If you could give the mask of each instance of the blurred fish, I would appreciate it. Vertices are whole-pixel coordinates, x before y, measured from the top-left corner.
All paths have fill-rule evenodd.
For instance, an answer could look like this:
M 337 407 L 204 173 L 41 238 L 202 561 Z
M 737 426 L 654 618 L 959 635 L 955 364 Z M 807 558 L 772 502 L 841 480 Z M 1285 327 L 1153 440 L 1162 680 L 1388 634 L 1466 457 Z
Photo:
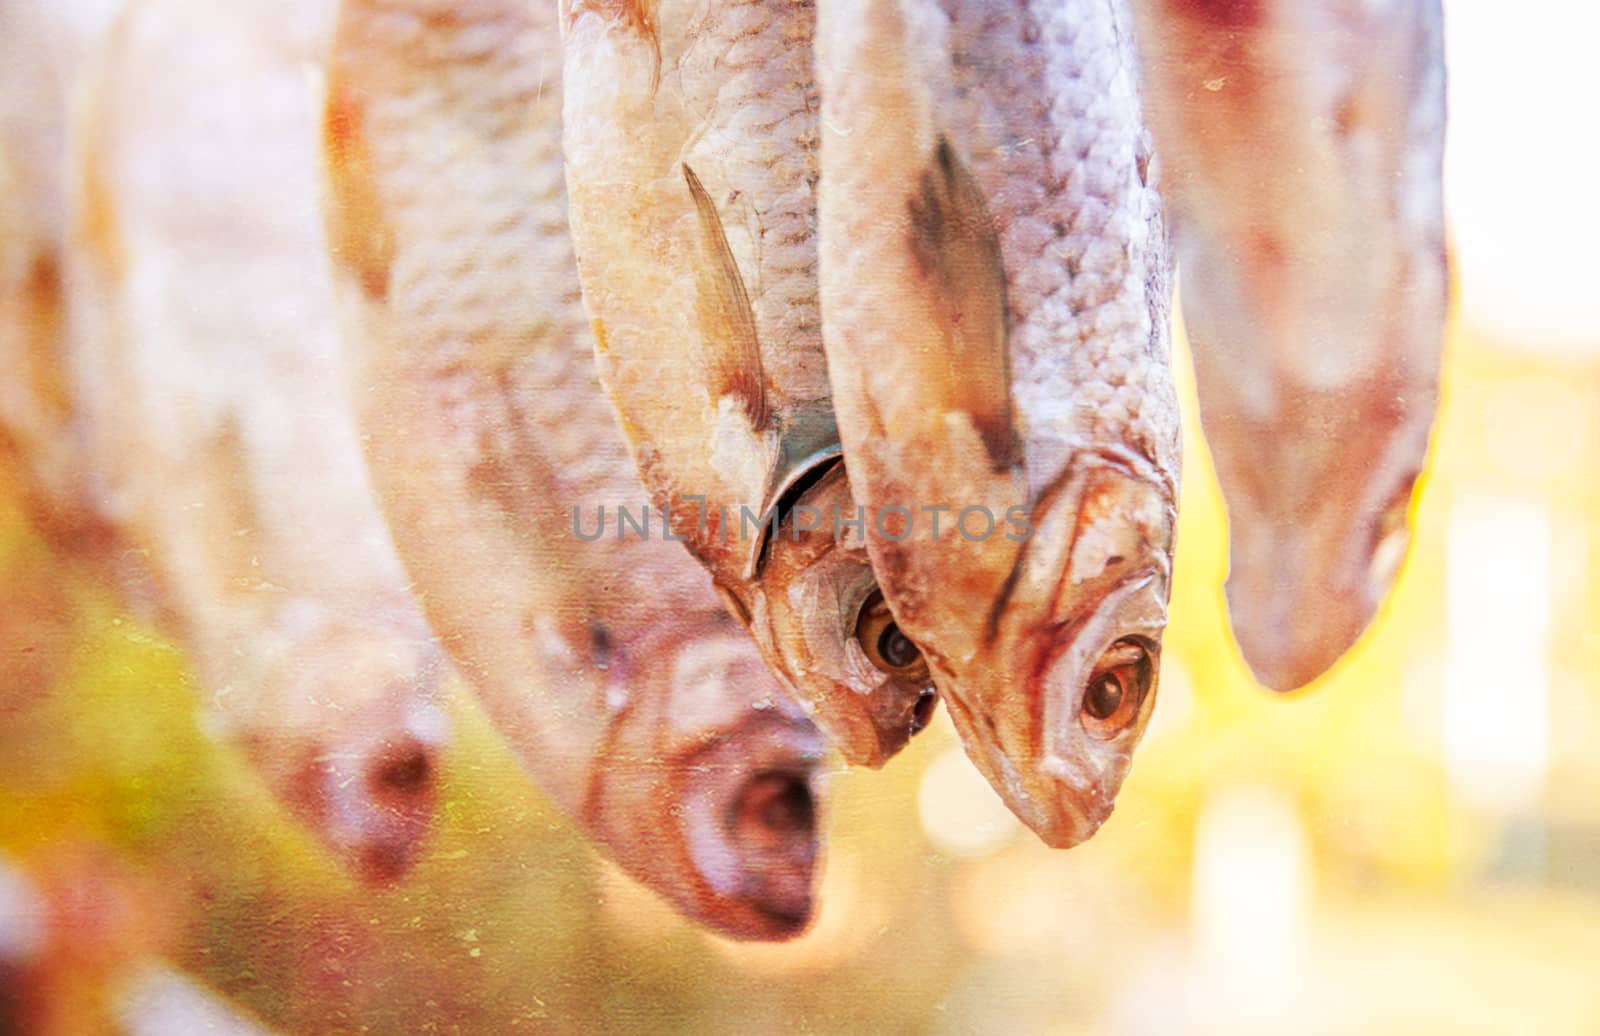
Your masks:
M 84 461 L 77 434 L 62 340 L 64 319 L 63 257 L 66 130 L 69 109 L 83 68 L 120 5 L 120 0 L 0 0 L 0 372 L 0 448 L 14 454 L 24 477 L 24 500 L 32 518 L 55 546 L 72 550 L 96 546 L 104 535 L 88 504 Z
M 924 652 L 967 751 L 1014 812 L 1052 846 L 1070 846 L 1090 836 L 1107 817 L 1152 710 L 1169 589 L 1179 462 L 1178 412 L 1169 367 L 1169 258 L 1130 48 L 1130 17 L 1120 0 L 1037 0 L 1002 5 L 969 0 L 825 1 L 819 5 L 818 76 L 822 94 L 821 295 L 830 373 L 853 486 L 870 511 L 899 515 L 867 544 L 894 618 Z
M 341 11 L 324 132 L 331 180 L 329 216 L 338 274 L 361 366 L 361 420 L 381 498 L 431 618 L 499 730 L 543 789 L 629 872 L 690 916 L 740 938 L 782 939 L 800 932 L 810 917 L 819 836 L 815 808 L 825 743 L 769 676 L 755 647 L 718 604 L 703 573 L 672 543 L 622 534 L 616 508 L 634 505 L 643 492 L 596 377 L 567 224 L 561 153 L 560 45 L 555 7 L 516 0 L 346 0 Z
M 224 997 L 161 961 L 181 948 L 181 925 L 173 916 L 181 909 L 172 887 L 133 867 L 110 846 L 68 838 L 37 848 L 25 862 L 0 851 L 0 1033 L 33 1036 L 78 1036 L 85 1033 L 169 1034 L 209 1033 L 221 1036 L 261 1036 L 269 1031 Z
M 1151 127 L 1163 160 L 1204 427 L 1229 511 L 1232 566 L 1226 588 L 1233 625 L 1245 658 L 1263 684 L 1282 691 L 1305 685 L 1327 670 L 1358 638 L 1391 586 L 1408 544 L 1408 510 L 1434 418 L 1447 293 L 1441 186 L 1445 106 L 1440 0 L 1200 3 L 1189 0 L 1139 0 Z
M 730 613 L 750 629 L 770 665 L 849 762 L 879 767 L 925 725 L 937 703 L 925 663 L 884 606 L 861 539 L 862 519 L 842 469 L 823 352 L 816 276 L 817 97 L 812 72 L 813 5 L 809 2 L 564 0 L 567 174 L 584 297 L 597 339 L 601 379 L 616 405 L 650 498 L 671 517 L 670 529 L 709 570 Z
M 433 814 L 444 718 L 432 700 L 448 669 L 413 599 L 368 484 L 340 356 L 331 272 L 318 204 L 318 106 L 311 73 L 331 31 L 328 4 L 135 0 L 113 28 L 88 89 L 76 132 L 69 273 L 74 404 L 81 406 L 98 505 L 146 576 L 130 583 L 187 651 L 221 731 L 243 747 L 274 790 L 368 881 L 401 876 L 418 854 Z

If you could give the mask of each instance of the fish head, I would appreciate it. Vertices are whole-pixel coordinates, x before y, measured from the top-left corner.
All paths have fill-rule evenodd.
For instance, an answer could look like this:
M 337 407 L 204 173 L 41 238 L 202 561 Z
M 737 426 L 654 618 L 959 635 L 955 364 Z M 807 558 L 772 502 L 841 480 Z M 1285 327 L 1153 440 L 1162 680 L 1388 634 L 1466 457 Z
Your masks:
M 1226 589 L 1229 612 L 1241 653 L 1259 681 L 1272 690 L 1287 691 L 1306 686 L 1333 667 L 1367 628 L 1394 582 L 1409 545 L 1409 513 L 1426 448 L 1433 406 L 1409 406 L 1413 395 L 1365 379 L 1335 394 L 1291 391 L 1282 403 L 1294 416 L 1278 416 L 1273 434 L 1264 429 L 1243 441 L 1256 445 L 1215 452 L 1229 507 L 1230 568 Z M 1284 449 L 1284 439 L 1300 445 Z
M 1039 499 L 1008 579 L 994 598 L 975 650 L 965 658 L 930 654 L 933 669 L 969 754 L 1010 808 L 1049 845 L 1066 848 L 1088 839 L 1108 817 L 1155 703 L 1163 631 L 1166 623 L 1175 512 L 1170 484 L 1133 466 L 1098 455 L 1084 455 Z
M 819 806 L 827 746 L 821 734 L 783 694 L 748 637 L 718 614 L 715 623 L 690 635 L 661 640 L 637 678 L 665 682 L 653 690 L 633 680 L 639 704 L 617 729 L 608 752 L 596 762 L 599 782 L 587 810 L 625 867 L 689 916 L 737 939 L 780 940 L 798 935 L 810 921 L 814 907 L 814 878 L 820 854 Z
M 854 504 L 843 464 L 833 463 L 798 495 L 795 504 L 781 508 L 770 535 L 761 547 L 760 596 L 752 625 L 777 671 L 789 676 L 814 719 L 850 763 L 880 767 L 929 723 L 938 698 L 922 652 L 899 628 L 880 591 L 866 548 L 865 511 Z M 733 601 L 730 611 L 743 610 Z

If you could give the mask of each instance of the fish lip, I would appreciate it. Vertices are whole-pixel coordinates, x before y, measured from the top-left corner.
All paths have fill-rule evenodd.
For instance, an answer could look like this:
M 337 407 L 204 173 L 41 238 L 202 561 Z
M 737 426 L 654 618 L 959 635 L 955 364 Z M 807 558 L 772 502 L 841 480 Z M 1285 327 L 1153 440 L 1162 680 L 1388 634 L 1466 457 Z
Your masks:
M 1358 637 L 1345 641 L 1328 641 L 1313 648 L 1294 647 L 1286 650 L 1279 647 L 1269 648 L 1243 630 L 1235 630 L 1241 654 L 1256 683 L 1278 694 L 1287 694 L 1305 690 L 1331 674 L 1339 662 L 1354 645 Z
M 736 833 L 729 837 L 744 864 L 744 880 L 732 898 L 746 908 L 746 917 L 756 928 L 746 932 L 766 940 L 781 941 L 795 937 L 806 929 L 813 918 L 816 898 L 815 889 L 820 837 L 820 814 L 818 790 L 811 772 L 785 768 L 758 770 L 749 776 L 731 798 L 730 811 L 735 814 L 747 806 L 749 797 L 777 784 L 781 809 L 786 815 L 778 835 L 783 841 L 775 851 L 759 846 L 752 847 Z M 730 814 L 729 824 L 737 828 L 738 817 Z M 762 833 L 773 830 L 769 824 Z M 798 791 L 799 803 L 793 801 Z
M 1034 827 L 1036 834 L 1050 848 L 1069 849 L 1084 843 L 1095 835 L 1111 815 L 1113 807 L 1109 804 L 1091 814 L 1077 809 L 1058 797 L 1056 801 L 1056 807 L 1049 815 L 1049 823 Z

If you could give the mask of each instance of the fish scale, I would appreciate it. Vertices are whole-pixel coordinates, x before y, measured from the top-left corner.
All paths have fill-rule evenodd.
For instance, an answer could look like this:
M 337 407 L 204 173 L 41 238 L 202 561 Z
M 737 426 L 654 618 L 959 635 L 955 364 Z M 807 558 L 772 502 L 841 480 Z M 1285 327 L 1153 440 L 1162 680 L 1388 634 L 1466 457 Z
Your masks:
M 810 81 L 808 42 L 814 29 L 811 5 L 749 0 L 709 7 L 702 21 L 688 23 L 684 77 L 698 73 L 697 64 L 713 61 L 718 75 L 695 77 L 714 84 L 714 100 L 707 105 L 683 160 L 698 170 L 704 165 L 729 171 L 728 188 L 749 199 L 752 227 L 729 221 L 730 242 L 744 269 L 753 271 L 748 283 L 771 393 L 801 405 L 827 399 L 826 369 L 821 359 L 820 318 L 817 299 L 814 188 L 816 181 L 816 96 Z M 749 251 L 741 247 L 737 229 L 750 235 Z M 715 164 L 696 161 L 704 152 L 715 152 Z M 690 96 L 691 117 L 699 110 Z
M 1166 250 L 1159 198 L 1140 181 L 1139 158 L 1150 150 L 1142 122 L 1125 114 L 1138 109 L 1137 72 L 1119 41 L 1132 28 L 1103 0 L 1068 3 L 996 5 L 945 4 L 951 36 L 965 45 L 953 48 L 956 85 L 953 125 L 978 128 L 967 142 L 974 174 L 990 199 L 1007 275 L 1014 391 L 1033 493 L 1053 480 L 1071 451 L 1084 443 L 1126 443 L 1161 470 L 1177 471 L 1179 450 L 1174 389 L 1166 367 L 1166 306 L 1145 303 L 1167 297 L 1162 282 L 1147 291 L 1149 277 L 1165 278 Z M 997 99 L 1023 98 L 1007 106 L 1002 119 L 991 110 Z

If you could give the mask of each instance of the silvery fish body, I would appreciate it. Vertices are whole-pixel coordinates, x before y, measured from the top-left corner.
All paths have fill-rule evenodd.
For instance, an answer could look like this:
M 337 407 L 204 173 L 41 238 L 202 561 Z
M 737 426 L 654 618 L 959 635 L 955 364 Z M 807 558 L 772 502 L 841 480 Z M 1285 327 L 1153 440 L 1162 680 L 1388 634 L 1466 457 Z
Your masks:
M 690 916 L 740 938 L 791 937 L 808 922 L 819 841 L 815 808 L 825 747 L 820 734 L 783 695 L 748 637 L 724 612 L 700 568 L 672 542 L 620 533 L 616 508 L 637 506 L 643 491 L 596 375 L 568 230 L 561 150 L 561 68 L 555 6 L 515 0 L 346 0 L 341 9 L 325 126 L 332 241 L 363 390 L 361 414 L 371 466 L 403 556 L 434 624 L 495 724 L 539 785 L 629 872 Z
M 1273 0 L 1244 4 L 1141 0 L 1138 5 L 1152 128 L 1163 162 L 1203 423 L 1229 512 L 1231 563 L 1227 592 L 1233 626 L 1245 658 L 1263 684 L 1282 691 L 1306 684 L 1328 669 L 1361 634 L 1393 582 L 1408 542 L 1408 511 L 1436 409 L 1447 288 L 1441 183 L 1445 106 L 1440 0 Z
M 1129 14 L 1120 0 L 1038 0 L 1001 4 L 964 0 L 822 0 L 817 65 L 822 97 L 820 228 L 823 321 L 834 397 L 854 489 L 871 512 L 898 515 L 867 541 L 884 593 L 901 628 L 922 648 L 969 754 L 1016 814 L 1051 845 L 1068 846 L 1089 837 L 1108 815 L 1152 708 L 1169 589 L 1179 466 L 1178 412 L 1169 367 L 1169 262 L 1163 214 L 1140 108 Z
M 317 199 L 318 111 L 311 73 L 329 34 L 328 5 L 134 0 L 109 33 L 75 129 L 69 259 L 72 382 L 84 427 L 97 508 L 148 578 L 130 582 L 130 593 L 153 594 L 156 615 L 184 648 L 220 732 L 241 745 L 278 795 L 369 880 L 393 880 L 415 861 L 432 819 L 445 720 L 432 699 L 448 669 L 414 601 L 367 480 L 341 361 L 330 269 Z
M 812 69 L 813 3 L 757 0 L 564 0 L 566 157 L 576 245 L 585 301 L 595 331 L 601 380 L 615 404 L 650 499 L 670 517 L 670 528 L 711 573 L 730 612 L 750 629 L 769 663 L 849 762 L 880 766 L 924 726 L 935 702 L 925 665 L 884 608 L 859 532 L 860 517 L 842 468 L 826 372 L 816 282 L 817 99 Z
M 0 372 L 0 447 L 14 451 L 27 478 L 27 502 L 42 528 L 61 544 L 71 546 L 96 525 L 86 499 L 86 473 L 77 435 L 63 341 L 63 292 L 64 182 L 68 114 L 83 69 L 122 0 L 0 0 Z

